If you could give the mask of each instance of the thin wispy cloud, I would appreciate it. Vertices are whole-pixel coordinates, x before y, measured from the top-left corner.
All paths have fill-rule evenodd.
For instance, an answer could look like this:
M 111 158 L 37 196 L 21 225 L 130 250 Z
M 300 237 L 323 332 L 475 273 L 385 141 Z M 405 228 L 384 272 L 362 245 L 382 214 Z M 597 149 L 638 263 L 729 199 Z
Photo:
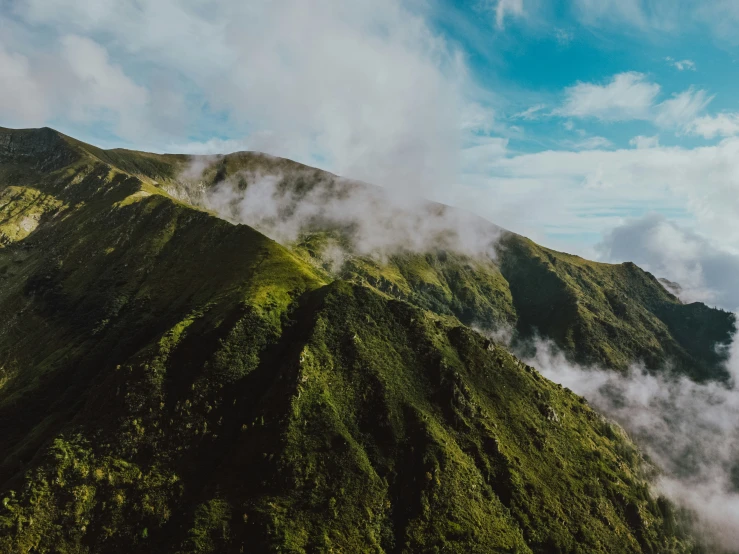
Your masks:
M 507 20 L 514 18 L 519 18 L 525 16 L 524 5 L 524 0 L 487 0 L 484 5 L 494 14 L 495 26 L 499 29 L 504 29 Z
M 629 140 L 629 144 L 634 147 L 639 149 L 650 148 L 655 148 L 659 147 L 659 138 L 657 135 L 653 136 L 648 136 L 638 135 Z
M 697 70 L 696 64 L 691 60 L 687 59 L 681 60 L 676 60 L 671 57 L 666 57 L 665 60 L 668 64 L 676 68 L 677 70 L 682 71 L 688 70 L 693 71 Z
M 515 119 L 533 120 L 545 115 L 541 112 L 546 109 L 546 105 L 542 104 L 538 104 L 528 108 L 525 110 L 515 114 L 512 117 Z

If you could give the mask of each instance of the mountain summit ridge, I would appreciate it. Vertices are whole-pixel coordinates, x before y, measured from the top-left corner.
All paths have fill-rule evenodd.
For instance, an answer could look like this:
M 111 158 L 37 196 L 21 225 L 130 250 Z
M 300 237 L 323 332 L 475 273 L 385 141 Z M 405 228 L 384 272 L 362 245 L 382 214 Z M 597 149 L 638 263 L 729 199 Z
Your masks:
M 685 367 L 699 361 L 697 378 L 722 378 L 721 361 L 713 346 L 733 331 L 733 319 L 702 305 L 683 305 L 652 277 L 630 264 L 607 266 L 548 250 L 514 234 L 505 234 L 493 260 L 437 249 L 422 252 L 402 251 L 378 258 L 353 249 L 351 228 L 316 221 L 283 246 L 248 225 L 234 225 L 177 197 L 190 157 L 100 150 L 51 131 L 0 131 L 0 313 L 6 315 L 0 326 L 0 549 L 7 552 L 408 552 L 697 552 L 696 541 L 685 531 L 688 516 L 649 490 L 650 467 L 622 430 L 592 410 L 583 399 L 553 383 L 468 325 L 511 326 L 522 344 L 537 332 L 561 345 L 573 357 L 621 370 L 638 353 L 653 353 L 653 371 L 667 371 L 666 362 L 677 356 Z M 293 162 L 244 153 L 215 159 L 199 181 L 207 191 L 223 182 L 250 188 L 245 168 L 294 168 Z M 298 174 L 277 179 L 274 185 L 298 203 L 326 175 L 301 165 Z M 330 245 L 342 245 L 342 264 L 329 264 Z

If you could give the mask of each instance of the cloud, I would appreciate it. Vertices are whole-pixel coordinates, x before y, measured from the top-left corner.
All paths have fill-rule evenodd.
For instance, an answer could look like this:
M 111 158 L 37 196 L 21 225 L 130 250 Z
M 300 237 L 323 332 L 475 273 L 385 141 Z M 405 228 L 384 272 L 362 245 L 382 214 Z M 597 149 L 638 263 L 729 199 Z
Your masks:
M 688 59 L 682 60 L 676 60 L 671 57 L 666 57 L 665 60 L 670 65 L 681 71 L 687 70 L 696 71 L 696 65 L 693 61 Z
M 277 241 L 288 245 L 313 230 L 339 229 L 352 245 L 351 253 L 382 257 L 400 251 L 426 252 L 444 248 L 487 259 L 495 255 L 493 247 L 501 235 L 498 227 L 468 212 L 436 204 L 386 188 L 363 184 L 309 168 L 278 172 L 243 171 L 211 187 L 201 187 L 202 175 L 214 161 L 213 157 L 193 158 L 191 165 L 180 175 L 178 184 L 170 186 L 169 192 L 180 199 L 215 212 L 221 217 L 232 222 L 250 225 Z M 313 184 L 309 189 L 299 185 L 307 182 Z
M 542 104 L 537 104 L 530 107 L 525 110 L 514 115 L 511 117 L 518 119 L 530 120 L 534 120 L 538 118 L 541 114 L 540 112 L 546 108 L 546 105 Z
M 739 135 L 739 113 L 726 112 L 718 114 L 714 116 L 709 115 L 696 118 L 692 121 L 689 127 L 690 132 L 702 136 L 707 139 L 712 139 L 718 137 L 725 137 Z
M 27 124 L 38 125 L 45 121 L 48 116 L 48 111 L 44 91 L 33 75 L 28 58 L 20 54 L 7 51 L 0 41 L 0 116 L 6 124 L 11 126 Z
M 565 90 L 565 103 L 553 113 L 565 117 L 592 117 L 607 121 L 612 121 L 634 119 L 649 119 L 650 111 L 660 90 L 660 86 L 647 80 L 645 75 L 637 72 L 628 72 L 615 75 L 607 84 L 579 83 Z
M 655 114 L 654 121 L 658 126 L 668 128 L 684 128 L 691 125 L 693 121 L 708 105 L 713 100 L 713 96 L 708 96 L 705 90 L 697 90 L 691 87 L 690 89 L 674 95 L 670 98 L 662 102 L 655 107 Z
M 484 113 L 489 102 L 488 94 L 474 85 L 462 53 L 427 25 L 427 9 L 422 3 L 391 0 L 345 2 L 335 0 L 307 3 L 300 0 L 240 2 L 236 0 L 193 2 L 143 0 L 139 2 L 78 2 L 71 0 L 31 0 L 15 3 L 15 17 L 39 36 L 88 36 L 108 52 L 108 66 L 135 73 L 150 92 L 150 108 L 137 118 L 132 118 L 130 105 L 143 99 L 135 87 L 106 87 L 117 78 L 116 73 L 103 69 L 89 47 L 85 53 L 93 63 L 86 78 L 93 88 L 85 94 L 115 114 L 122 128 L 128 120 L 151 127 L 138 135 L 137 145 L 141 146 L 142 137 L 156 136 L 159 145 L 176 142 L 185 133 L 201 143 L 216 135 L 221 141 L 259 134 L 250 144 L 269 146 L 271 152 L 364 180 L 418 192 L 447 187 L 457 174 L 460 150 L 467 136 L 488 126 L 493 116 Z M 176 83 L 176 88 L 162 91 L 158 107 L 174 106 L 176 111 L 161 122 L 151 77 L 166 71 L 165 83 Z M 506 0 L 495 5 L 502 17 L 522 15 L 523 2 Z M 116 90 L 133 92 L 128 105 L 122 109 L 112 106 Z M 15 52 L 31 57 L 24 42 L 18 41 Z M 80 61 L 74 76 L 85 69 Z M 179 114 L 182 129 L 174 129 Z
M 572 42 L 574 35 L 573 33 L 567 30 L 563 29 L 555 29 L 554 34 L 555 39 L 561 46 L 565 46 Z
M 641 0 L 574 0 L 573 5 L 574 12 L 583 23 L 590 25 L 597 25 L 605 23 L 626 22 L 638 27 L 643 27 L 647 25 L 649 19 L 643 8 Z
M 568 361 L 550 342 L 536 341 L 534 345 L 536 354 L 526 359 L 527 363 L 534 366 L 546 377 L 585 397 L 595 409 L 623 426 L 635 442 L 646 451 L 661 473 L 656 483 L 657 491 L 678 504 L 693 510 L 698 521 L 698 529 L 710 542 L 722 549 L 734 549 L 739 542 L 739 494 L 735 481 L 739 452 L 739 432 L 735 424 L 739 415 L 739 391 L 736 386 L 737 373 L 733 374 L 735 383 L 728 386 L 717 383 L 698 384 L 687 379 L 649 374 L 636 365 L 624 374 L 588 367 L 582 367 Z
M 573 141 L 563 141 L 563 146 L 575 150 L 588 150 L 609 148 L 613 146 L 612 142 L 604 137 L 598 136 L 592 136 L 581 140 Z
M 738 41 L 736 30 L 739 19 L 739 5 L 733 0 L 713 0 L 709 2 L 702 0 L 573 0 L 574 15 L 585 25 L 597 27 L 611 26 L 620 30 L 631 27 L 641 32 L 648 31 L 673 35 L 699 30 L 706 30 L 716 38 L 732 45 L 736 45 Z
M 597 248 L 605 261 L 617 263 L 631 260 L 659 277 L 665 277 L 678 283 L 681 289 L 680 296 L 686 302 L 701 301 L 734 312 L 739 310 L 739 288 L 735 279 L 739 272 L 739 255 L 723 250 L 704 237 L 657 214 L 650 214 L 641 218 L 629 220 L 607 233 Z
M 648 81 L 645 74 L 634 72 L 616 74 L 606 84 L 585 83 L 581 82 L 565 90 L 565 100 L 562 106 L 552 113 L 564 117 L 595 118 L 604 121 L 646 120 L 665 128 L 682 129 L 689 125 L 708 105 L 713 99 L 706 91 L 690 88 L 658 103 L 657 98 L 661 90 L 660 85 Z
M 659 136 L 644 136 L 640 135 L 632 138 L 628 143 L 638 149 L 651 148 L 655 148 L 659 147 Z
M 125 136 L 132 137 L 146 128 L 138 121 L 145 110 L 149 100 L 148 90 L 134 83 L 119 66 L 111 63 L 106 50 L 95 42 L 87 38 L 74 35 L 66 35 L 61 38 L 60 43 L 61 49 L 60 54 L 71 74 L 77 81 L 74 93 L 75 97 L 64 112 L 74 120 L 93 121 L 101 117 L 100 110 L 109 110 L 121 115 L 118 122 L 119 132 Z
M 493 0 L 493 2 L 488 1 L 488 5 L 494 12 L 496 25 L 498 29 L 504 29 L 505 19 L 510 16 L 521 17 L 525 16 L 524 7 L 524 0 Z
M 630 148 L 613 150 L 554 151 L 518 154 L 511 152 L 487 165 L 484 172 L 465 175 L 457 187 L 458 203 L 509 229 L 525 234 L 548 245 L 589 256 L 597 254 L 586 247 L 599 241 L 602 231 L 622 224 L 625 218 L 636 217 L 655 209 L 690 222 L 720 249 L 736 253 L 739 242 L 739 158 L 739 138 L 727 138 L 719 144 L 690 149 L 675 147 Z
M 75 34 L 66 34 L 53 40 L 49 51 L 29 50 L 28 54 L 19 52 L 17 43 L 0 44 L 0 73 L 2 77 L 0 87 L 0 113 L 7 124 L 14 126 L 40 126 L 62 118 L 71 123 L 94 123 L 108 126 L 119 135 L 134 138 L 149 130 L 148 119 L 150 107 L 150 95 L 147 89 L 138 85 L 116 64 L 111 61 L 107 50 L 95 41 Z

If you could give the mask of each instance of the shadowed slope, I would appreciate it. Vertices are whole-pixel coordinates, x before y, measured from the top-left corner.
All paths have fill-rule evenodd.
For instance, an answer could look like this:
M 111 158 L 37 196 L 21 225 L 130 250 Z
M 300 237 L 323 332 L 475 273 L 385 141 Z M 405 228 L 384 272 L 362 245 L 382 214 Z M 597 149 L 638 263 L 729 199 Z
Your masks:
M 14 235 L 0 250 L 0 449 L 0 550 L 7 552 L 472 552 L 689 552 L 692 547 L 669 503 L 651 497 L 638 453 L 621 431 L 607 423 L 572 393 L 557 386 L 457 321 L 471 305 L 504 321 L 522 321 L 520 303 L 505 277 L 506 267 L 453 254 L 399 254 L 386 263 L 355 257 L 356 276 L 373 271 L 403 287 L 404 301 L 389 286 L 336 281 L 301 245 L 293 253 L 247 226 L 231 224 L 175 200 L 154 183 L 169 171 L 158 155 L 122 154 L 127 170 L 111 164 L 117 154 L 96 153 L 81 143 L 43 131 L 1 133 L 0 193 L 11 190 L 5 209 L 38 212 L 38 225 L 24 236 Z M 43 211 L 28 207 L 43 194 Z M 132 176 L 155 167 L 159 175 Z

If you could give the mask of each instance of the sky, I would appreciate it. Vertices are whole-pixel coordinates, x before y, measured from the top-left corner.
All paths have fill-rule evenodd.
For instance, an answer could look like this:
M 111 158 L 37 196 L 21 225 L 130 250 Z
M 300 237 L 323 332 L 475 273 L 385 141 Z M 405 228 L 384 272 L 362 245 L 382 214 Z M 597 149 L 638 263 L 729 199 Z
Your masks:
M 739 3 L 732 0 L 477 0 L 312 0 L 0 0 L 0 127 L 50 127 L 103 147 L 124 147 L 160 152 L 209 153 L 256 150 L 287 157 L 344 175 L 461 207 L 550 247 L 609 262 L 633 260 L 659 276 L 680 282 L 689 300 L 699 300 L 734 311 L 739 307 L 739 293 L 730 281 L 739 266 Z

